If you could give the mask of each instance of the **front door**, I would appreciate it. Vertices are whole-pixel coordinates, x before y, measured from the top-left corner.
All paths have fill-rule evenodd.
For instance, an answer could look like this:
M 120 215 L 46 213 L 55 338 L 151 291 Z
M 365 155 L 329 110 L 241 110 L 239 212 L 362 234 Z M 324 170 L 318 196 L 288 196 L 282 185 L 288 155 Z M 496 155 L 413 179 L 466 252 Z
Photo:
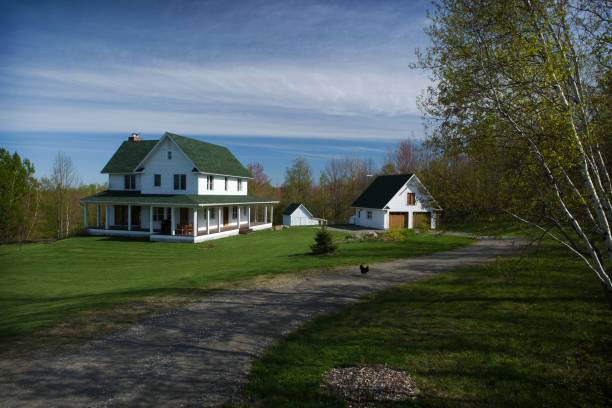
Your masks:
M 132 216 L 131 218 L 132 226 L 136 226 L 140 227 L 141 225 L 141 207 L 139 206 L 132 206 Z
M 183 225 L 187 225 L 189 222 L 189 209 L 187 208 L 180 208 L 180 224 Z
M 225 226 L 229 224 L 229 208 L 227 207 L 223 207 L 223 225 Z

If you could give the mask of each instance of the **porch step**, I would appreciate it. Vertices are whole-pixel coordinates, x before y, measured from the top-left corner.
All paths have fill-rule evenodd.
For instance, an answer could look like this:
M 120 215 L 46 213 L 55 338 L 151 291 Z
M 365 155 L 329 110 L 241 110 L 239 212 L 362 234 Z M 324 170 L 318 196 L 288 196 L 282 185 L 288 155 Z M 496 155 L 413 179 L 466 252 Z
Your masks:
M 247 228 L 243 228 L 239 230 L 239 234 L 249 234 L 255 232 L 253 229 Z

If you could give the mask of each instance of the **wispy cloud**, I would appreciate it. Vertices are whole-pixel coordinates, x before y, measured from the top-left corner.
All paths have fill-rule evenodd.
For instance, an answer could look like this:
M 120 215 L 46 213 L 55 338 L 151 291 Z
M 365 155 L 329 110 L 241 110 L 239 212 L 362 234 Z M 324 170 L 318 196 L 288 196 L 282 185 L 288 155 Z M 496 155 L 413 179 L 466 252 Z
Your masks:
M 347 66 L 330 68 L 284 66 L 234 66 L 210 68 L 184 65 L 177 62 L 156 67 L 115 66 L 100 72 L 64 70 L 36 69 L 2 70 L 8 75 L 25 84 L 35 85 L 21 90 L 22 94 L 28 96 L 92 102 L 127 102 L 151 105 L 162 102 L 171 104 L 188 103 L 192 109 L 213 103 L 249 107 L 262 107 L 280 109 L 303 110 L 333 115 L 373 115 L 396 116 L 417 113 L 416 97 L 428 84 L 427 78 L 418 72 L 387 72 Z

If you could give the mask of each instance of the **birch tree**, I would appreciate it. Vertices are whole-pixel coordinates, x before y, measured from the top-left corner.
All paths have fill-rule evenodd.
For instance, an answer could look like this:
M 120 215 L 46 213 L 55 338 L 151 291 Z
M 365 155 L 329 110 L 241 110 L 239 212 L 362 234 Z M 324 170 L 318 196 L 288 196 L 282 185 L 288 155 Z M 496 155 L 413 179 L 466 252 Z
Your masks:
M 503 172 L 499 179 L 499 188 L 509 192 L 504 210 L 518 220 L 531 225 L 575 254 L 601 282 L 612 307 L 612 286 L 610 266 L 612 262 L 612 185 L 610 179 L 610 97 L 611 2 L 606 0 L 584 1 L 571 0 L 440 0 L 431 18 L 432 24 L 427 30 L 432 46 L 420 54 L 418 66 L 431 71 L 433 84 L 419 102 L 430 120 L 432 142 L 446 151 L 465 154 L 480 165 Z
M 78 183 L 78 179 L 71 158 L 67 155 L 61 152 L 56 155 L 50 180 L 51 187 L 53 192 L 56 215 L 57 237 L 59 239 L 69 236 L 70 230 L 71 215 L 73 211 L 74 200 L 71 199 L 71 192 Z

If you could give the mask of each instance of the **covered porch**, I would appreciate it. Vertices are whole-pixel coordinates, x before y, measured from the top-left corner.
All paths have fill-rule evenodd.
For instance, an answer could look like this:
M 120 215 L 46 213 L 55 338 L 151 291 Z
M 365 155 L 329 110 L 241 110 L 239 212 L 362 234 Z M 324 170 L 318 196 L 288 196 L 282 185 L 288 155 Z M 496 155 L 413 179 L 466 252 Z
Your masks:
M 255 202 L 230 202 L 237 201 L 235 197 L 227 197 L 229 203 L 195 203 L 187 202 L 183 204 L 164 202 L 158 198 L 159 203 L 126 203 L 122 199 L 117 202 L 94 202 L 96 195 L 82 200 L 84 212 L 84 227 L 90 235 L 133 237 L 149 237 L 151 241 L 176 242 L 198 242 L 251 232 L 263 229 L 272 228 L 274 212 L 273 206 L 276 202 L 259 199 Z M 95 205 L 95 221 L 93 226 L 88 226 L 89 204 Z

